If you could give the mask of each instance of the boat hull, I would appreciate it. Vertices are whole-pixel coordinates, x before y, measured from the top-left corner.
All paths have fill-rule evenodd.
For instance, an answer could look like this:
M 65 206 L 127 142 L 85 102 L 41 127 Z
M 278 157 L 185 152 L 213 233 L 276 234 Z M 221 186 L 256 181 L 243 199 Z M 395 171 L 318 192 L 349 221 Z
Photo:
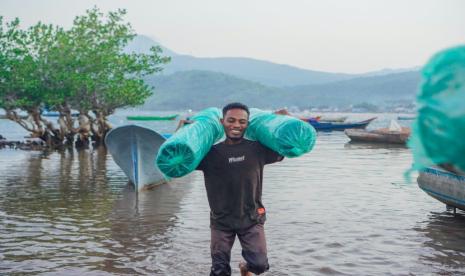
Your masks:
M 417 181 L 420 188 L 432 197 L 449 206 L 459 208 L 457 209 L 465 210 L 465 176 L 459 175 L 437 168 L 427 168 L 420 172 Z
M 155 161 L 159 148 L 166 139 L 164 136 L 150 129 L 133 125 L 129 125 L 116 128 L 110 131 L 105 138 L 105 143 L 116 164 L 120 167 L 129 179 L 135 186 L 137 190 L 141 190 L 150 186 L 158 185 L 167 182 L 167 178 L 163 174 L 158 168 Z
M 379 143 L 398 144 L 405 145 L 409 137 L 410 132 L 389 131 L 385 132 L 370 131 L 359 129 L 348 129 L 343 132 L 354 142 L 360 142 Z
M 359 129 L 365 129 L 368 125 L 371 122 L 377 118 L 372 118 L 367 120 L 359 122 L 349 123 L 342 123 L 322 122 L 314 120 L 309 120 L 308 122 L 318 131 L 343 131 L 346 129 L 358 128 Z
M 415 118 L 415 116 L 399 116 L 398 115 L 397 120 L 414 120 Z

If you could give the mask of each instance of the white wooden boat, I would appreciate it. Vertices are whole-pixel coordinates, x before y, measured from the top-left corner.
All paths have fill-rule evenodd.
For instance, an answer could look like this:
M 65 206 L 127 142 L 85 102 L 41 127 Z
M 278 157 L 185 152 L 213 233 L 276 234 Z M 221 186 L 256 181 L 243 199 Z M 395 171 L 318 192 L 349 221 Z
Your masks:
M 457 208 L 465 211 L 465 176 L 456 174 L 436 167 L 431 167 L 420 171 L 417 181 L 420 188 L 432 197 L 444 203 L 448 207 Z
M 128 125 L 116 128 L 110 131 L 105 138 L 105 143 L 116 164 L 120 167 L 129 179 L 134 185 L 137 191 L 169 181 L 158 168 L 155 161 L 159 148 L 167 138 L 151 129 L 133 125 Z

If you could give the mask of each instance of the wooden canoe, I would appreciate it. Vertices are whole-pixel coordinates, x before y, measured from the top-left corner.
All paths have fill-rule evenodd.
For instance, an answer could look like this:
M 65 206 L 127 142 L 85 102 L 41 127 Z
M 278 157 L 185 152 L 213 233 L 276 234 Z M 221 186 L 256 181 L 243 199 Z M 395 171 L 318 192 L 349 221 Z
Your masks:
M 387 129 L 382 129 L 374 130 L 370 131 L 362 129 L 348 129 L 343 132 L 353 141 L 356 142 L 382 143 L 395 144 L 401 144 L 405 145 L 410 135 L 410 128 L 403 127 L 401 131 L 390 131 Z

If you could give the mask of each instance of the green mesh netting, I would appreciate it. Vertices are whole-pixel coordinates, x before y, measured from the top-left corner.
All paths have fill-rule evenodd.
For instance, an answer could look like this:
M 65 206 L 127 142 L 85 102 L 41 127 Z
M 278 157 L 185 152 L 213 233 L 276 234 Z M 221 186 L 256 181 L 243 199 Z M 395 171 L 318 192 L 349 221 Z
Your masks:
M 423 82 L 417 95 L 418 111 L 417 118 L 413 124 L 412 129 L 412 134 L 408 145 L 412 150 L 415 164 L 414 168 L 419 169 L 436 164 L 452 164 L 465 172 L 465 141 L 464 137 L 465 131 L 465 46 L 460 46 L 443 51 L 433 56 L 422 71 Z
M 253 140 L 257 140 L 261 143 L 272 149 L 285 157 L 298 157 L 310 151 L 314 146 L 316 139 L 316 130 L 308 123 L 293 117 L 282 115 L 278 115 L 271 113 L 262 111 L 258 109 L 251 109 L 249 126 L 246 133 L 246 137 Z
M 193 171 L 208 152 L 213 144 L 220 140 L 224 135 L 224 130 L 219 120 L 221 117 L 221 111 L 216 108 L 209 108 L 192 117 L 194 123 L 187 125 L 180 129 L 175 133 L 160 147 L 156 161 L 158 167 L 166 176 L 173 177 L 181 177 Z M 297 157 L 308 152 L 313 148 L 316 138 L 316 133 L 313 127 L 309 124 L 296 118 L 262 111 L 258 109 L 251 109 L 251 113 L 249 125 L 246 134 L 247 139 L 257 140 L 285 157 Z
M 191 118 L 195 123 L 186 125 L 180 129 L 174 134 L 160 147 L 156 161 L 159 169 L 166 175 L 170 177 L 181 177 L 193 171 L 208 152 L 213 144 L 223 137 L 224 132 L 223 128 L 219 120 L 221 116 L 220 110 L 216 108 L 209 108 L 200 112 Z

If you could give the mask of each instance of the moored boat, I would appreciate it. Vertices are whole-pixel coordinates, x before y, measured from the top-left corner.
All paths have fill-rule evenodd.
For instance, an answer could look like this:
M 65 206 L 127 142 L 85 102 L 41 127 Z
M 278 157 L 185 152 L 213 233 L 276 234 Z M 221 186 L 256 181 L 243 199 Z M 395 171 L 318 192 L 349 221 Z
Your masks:
M 418 186 L 429 195 L 450 207 L 457 208 L 465 211 L 465 176 L 450 172 L 437 167 L 430 167 L 420 171 L 417 181 Z
M 401 144 L 405 145 L 410 135 L 410 128 L 402 127 L 401 131 L 392 131 L 386 128 L 374 130 L 369 131 L 364 129 L 348 129 L 343 132 L 354 142 L 363 142 L 378 143 Z
M 413 114 L 412 116 L 399 116 L 398 115 L 397 120 L 414 120 L 416 118 Z
M 106 135 L 105 142 L 107 147 L 115 162 L 123 171 L 129 179 L 134 185 L 137 190 L 141 190 L 147 187 L 162 184 L 169 181 L 158 168 L 155 162 L 159 147 L 161 146 L 166 139 L 164 136 L 150 129 L 133 125 L 128 125 L 113 129 Z
M 339 123 L 327 122 L 322 122 L 315 120 L 308 120 L 307 122 L 311 124 L 317 131 L 342 131 L 346 129 L 356 128 L 361 129 L 365 129 L 372 121 L 376 119 L 376 117 L 367 120 L 356 122 Z
M 320 116 L 320 122 L 330 122 L 341 123 L 345 121 L 349 117 L 347 116 L 330 116 L 322 115 L 324 116 Z
M 166 120 L 175 120 L 178 116 L 178 114 L 173 114 L 175 115 L 161 116 L 150 116 L 142 115 L 126 116 L 127 120 L 147 121 L 151 121 Z

